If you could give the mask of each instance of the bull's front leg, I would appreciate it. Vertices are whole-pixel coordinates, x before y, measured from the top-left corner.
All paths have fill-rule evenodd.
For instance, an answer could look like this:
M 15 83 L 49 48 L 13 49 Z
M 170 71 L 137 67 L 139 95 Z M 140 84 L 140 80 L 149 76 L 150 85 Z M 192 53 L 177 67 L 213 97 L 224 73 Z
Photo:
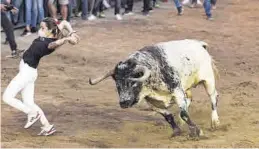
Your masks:
M 151 106 L 152 110 L 153 110 L 162 115 L 165 119 L 170 125 L 173 130 L 173 132 L 172 137 L 179 136 L 181 134 L 181 130 L 179 126 L 176 123 L 174 117 L 171 112 L 168 111 L 168 110 L 155 107 L 155 106 L 148 101 L 153 100 L 155 100 L 150 97 L 146 97 L 146 99 L 147 103 Z
M 174 119 L 174 116 L 170 113 L 166 113 L 168 112 L 164 113 L 160 113 L 171 126 L 173 130 L 173 132 L 172 137 L 179 136 L 181 134 L 181 130 L 177 124 L 176 123 Z
M 181 88 L 177 88 L 176 90 L 175 88 L 174 94 L 175 100 L 180 109 L 180 115 L 181 119 L 185 121 L 188 125 L 190 132 L 190 137 L 199 137 L 202 133 L 202 132 L 198 126 L 192 121 L 188 113 L 188 102 L 186 97 L 185 96 L 184 92 Z

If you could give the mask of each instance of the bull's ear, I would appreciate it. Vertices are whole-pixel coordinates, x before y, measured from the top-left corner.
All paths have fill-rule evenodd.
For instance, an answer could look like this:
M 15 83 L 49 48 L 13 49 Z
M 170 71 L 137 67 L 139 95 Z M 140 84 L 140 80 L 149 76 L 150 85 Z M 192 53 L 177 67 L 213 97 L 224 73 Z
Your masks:
M 115 69 L 118 70 L 122 70 L 128 67 L 126 63 L 125 65 L 125 62 L 120 61 L 116 66 Z
M 115 74 L 114 74 L 110 76 L 114 79 L 112 80 L 115 80 Z

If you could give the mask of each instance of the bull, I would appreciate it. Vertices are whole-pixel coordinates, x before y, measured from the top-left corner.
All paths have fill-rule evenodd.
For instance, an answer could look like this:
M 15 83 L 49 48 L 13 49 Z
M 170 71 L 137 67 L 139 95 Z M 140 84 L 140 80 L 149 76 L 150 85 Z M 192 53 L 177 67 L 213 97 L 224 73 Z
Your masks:
M 180 109 L 180 118 L 187 123 L 190 131 L 190 136 L 195 137 L 202 135 L 202 130 L 193 122 L 188 113 L 188 108 L 192 100 L 191 89 L 199 84 L 203 84 L 208 95 L 211 101 L 212 112 L 211 117 L 211 124 L 212 128 L 216 128 L 220 123 L 217 111 L 218 95 L 215 85 L 215 79 L 218 73 L 214 62 L 207 50 L 208 44 L 202 41 L 189 39 L 179 40 L 159 43 L 151 46 L 147 46 L 133 53 L 124 61 L 119 62 L 116 66 L 105 74 L 95 79 L 89 79 L 89 84 L 94 85 L 102 81 L 111 76 L 115 82 L 119 96 L 119 103 L 121 108 L 128 108 L 141 102 L 141 101 L 145 101 L 153 110 L 162 115 L 171 126 L 173 130 L 173 136 L 177 136 L 181 134 L 182 131 L 176 122 L 174 117 L 168 109 L 171 105 L 172 106 L 175 102 Z

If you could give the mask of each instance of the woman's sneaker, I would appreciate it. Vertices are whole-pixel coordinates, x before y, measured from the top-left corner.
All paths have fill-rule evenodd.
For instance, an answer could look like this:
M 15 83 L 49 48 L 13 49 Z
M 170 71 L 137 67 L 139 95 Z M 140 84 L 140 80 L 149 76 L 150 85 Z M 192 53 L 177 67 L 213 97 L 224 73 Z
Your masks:
M 10 53 L 12 54 L 5 57 L 7 58 L 17 58 L 21 56 L 21 54 L 26 50 L 14 50 Z
M 23 127 L 26 129 L 32 126 L 36 121 L 40 119 L 41 116 L 39 112 L 37 110 L 36 114 L 28 114 L 28 117 L 26 125 Z
M 56 128 L 55 130 L 54 125 L 51 125 L 47 128 L 41 127 L 42 130 L 41 131 L 38 135 L 41 136 L 48 136 L 54 134 L 56 132 Z

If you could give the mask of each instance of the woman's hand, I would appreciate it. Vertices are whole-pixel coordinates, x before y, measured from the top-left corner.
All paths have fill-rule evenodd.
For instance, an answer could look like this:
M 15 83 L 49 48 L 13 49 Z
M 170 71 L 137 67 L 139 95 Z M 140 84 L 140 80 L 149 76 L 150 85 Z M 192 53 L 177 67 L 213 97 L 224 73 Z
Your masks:
M 55 49 L 66 43 L 68 40 L 65 38 L 61 38 L 63 39 L 60 39 L 50 43 L 48 46 L 49 49 Z
M 78 43 L 80 39 L 78 35 L 74 33 L 73 33 L 68 37 L 66 37 L 67 41 L 71 44 L 74 45 Z
M 73 32 L 70 36 L 62 38 L 63 39 L 59 39 L 54 42 L 51 42 L 48 46 L 49 49 L 55 49 L 68 42 L 73 45 L 74 45 L 78 43 L 80 39 L 78 35 L 74 33 Z

